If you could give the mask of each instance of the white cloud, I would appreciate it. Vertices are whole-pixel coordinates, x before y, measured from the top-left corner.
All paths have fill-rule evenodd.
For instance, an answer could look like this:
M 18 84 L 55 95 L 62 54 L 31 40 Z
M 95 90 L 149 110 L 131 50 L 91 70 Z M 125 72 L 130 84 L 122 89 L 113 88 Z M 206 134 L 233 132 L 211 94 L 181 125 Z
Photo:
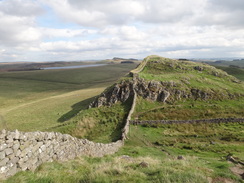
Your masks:
M 80 37 L 84 37 L 91 34 L 96 34 L 97 32 L 96 30 L 82 29 L 59 29 L 49 28 L 41 27 L 40 30 L 42 33 L 42 35 L 43 37 L 52 38 L 56 37 L 61 38 L 67 38 Z
M 141 58 L 150 54 L 158 54 L 173 57 L 196 57 L 243 56 L 244 44 L 244 24 L 243 20 L 244 14 L 244 0 L 184 0 L 153 0 L 91 0 L 93 1 L 81 0 L 2 0 L 0 4 L 0 61 L 7 59 L 12 60 L 38 60 L 45 58 L 48 60 L 76 60 L 88 58 L 105 58 L 117 56 L 134 57 L 139 57 Z M 61 21 L 44 24 L 39 20 L 46 21 Z M 56 17 L 48 19 L 51 15 Z
M 141 41 L 148 38 L 147 34 L 144 32 L 138 29 L 134 26 L 125 26 L 117 27 L 119 26 L 114 26 L 112 27 L 108 27 L 100 31 L 100 33 L 111 36 L 118 36 L 120 39 L 130 41 Z
M 17 46 L 21 44 L 28 44 L 35 41 L 38 41 L 40 37 L 41 36 L 39 31 L 33 24 L 33 18 L 27 17 L 21 17 L 9 15 L 4 14 L 0 12 L 0 41 L 0 45 L 4 45 L 8 46 L 9 45 L 13 46 Z

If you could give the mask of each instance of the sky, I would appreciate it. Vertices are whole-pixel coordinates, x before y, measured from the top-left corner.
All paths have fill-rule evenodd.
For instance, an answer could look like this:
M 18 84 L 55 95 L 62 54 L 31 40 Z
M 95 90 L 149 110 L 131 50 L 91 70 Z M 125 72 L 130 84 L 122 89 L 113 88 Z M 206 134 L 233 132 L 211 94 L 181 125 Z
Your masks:
M 98 60 L 116 57 L 131 58 L 143 58 L 149 55 L 158 55 L 171 58 L 244 58 L 244 0 L 0 0 L 0 62 L 29 61 L 63 61 L 86 60 Z

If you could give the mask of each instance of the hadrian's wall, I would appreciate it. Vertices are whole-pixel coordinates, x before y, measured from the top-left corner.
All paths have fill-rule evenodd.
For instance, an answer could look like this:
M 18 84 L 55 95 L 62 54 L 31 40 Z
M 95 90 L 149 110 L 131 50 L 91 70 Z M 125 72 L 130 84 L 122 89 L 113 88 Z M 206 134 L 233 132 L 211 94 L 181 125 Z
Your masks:
M 58 160 L 62 161 L 66 160 L 73 159 L 78 156 L 91 156 L 100 157 L 108 154 L 112 154 L 118 151 L 123 144 L 123 140 L 119 140 L 116 142 L 107 144 L 97 143 L 92 142 L 85 139 L 81 139 L 75 138 L 69 135 L 53 132 L 28 132 L 10 131 L 2 130 L 0 133 L 0 180 L 13 175 L 19 171 L 24 170 L 35 170 L 38 166 L 44 162 L 50 162 L 54 160 Z
M 124 127 L 122 131 L 123 132 L 122 135 L 122 139 L 124 140 L 128 138 L 127 136 L 129 132 L 129 128 L 131 117 L 135 109 L 136 104 L 137 96 L 136 92 L 133 90 L 133 101 L 131 107 L 131 108 L 126 119 L 126 122 Z

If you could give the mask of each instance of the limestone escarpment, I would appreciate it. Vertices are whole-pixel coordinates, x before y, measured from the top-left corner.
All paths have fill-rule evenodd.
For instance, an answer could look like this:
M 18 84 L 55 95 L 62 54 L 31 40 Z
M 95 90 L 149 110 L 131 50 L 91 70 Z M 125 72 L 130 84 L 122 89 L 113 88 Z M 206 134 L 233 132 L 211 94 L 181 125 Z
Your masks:
M 242 96 L 241 94 L 235 93 L 231 93 L 227 91 L 222 91 L 211 89 L 206 90 L 197 88 L 192 88 L 186 85 L 185 81 L 174 82 L 172 81 L 147 81 L 138 77 L 134 77 L 134 79 L 127 80 L 123 80 L 112 87 L 97 97 L 97 99 L 91 103 L 89 107 L 98 107 L 106 105 L 109 106 L 118 102 L 125 102 L 132 94 L 134 90 L 137 95 L 146 99 L 154 101 L 165 102 L 174 102 L 178 100 L 190 99 L 197 100 L 211 100 L 234 99 Z

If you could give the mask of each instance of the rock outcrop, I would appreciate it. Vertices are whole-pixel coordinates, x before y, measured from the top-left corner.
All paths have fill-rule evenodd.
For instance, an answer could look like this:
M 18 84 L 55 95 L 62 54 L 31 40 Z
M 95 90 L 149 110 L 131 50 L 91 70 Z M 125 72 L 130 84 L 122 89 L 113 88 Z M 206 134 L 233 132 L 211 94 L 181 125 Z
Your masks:
M 110 106 L 118 102 L 125 102 L 132 94 L 134 90 L 137 95 L 145 99 L 153 101 L 166 102 L 170 102 L 172 103 L 178 100 L 188 99 L 199 100 L 210 100 L 212 99 L 217 100 L 228 99 L 232 99 L 240 97 L 240 94 L 234 93 L 230 93 L 227 91 L 221 93 L 217 90 L 209 89 L 211 90 L 202 90 L 198 88 L 190 88 L 188 85 L 187 80 L 177 82 L 169 81 L 147 81 L 138 77 L 134 77 L 134 79 L 127 80 L 123 80 L 119 83 L 110 88 L 95 99 L 89 106 L 90 107 Z

